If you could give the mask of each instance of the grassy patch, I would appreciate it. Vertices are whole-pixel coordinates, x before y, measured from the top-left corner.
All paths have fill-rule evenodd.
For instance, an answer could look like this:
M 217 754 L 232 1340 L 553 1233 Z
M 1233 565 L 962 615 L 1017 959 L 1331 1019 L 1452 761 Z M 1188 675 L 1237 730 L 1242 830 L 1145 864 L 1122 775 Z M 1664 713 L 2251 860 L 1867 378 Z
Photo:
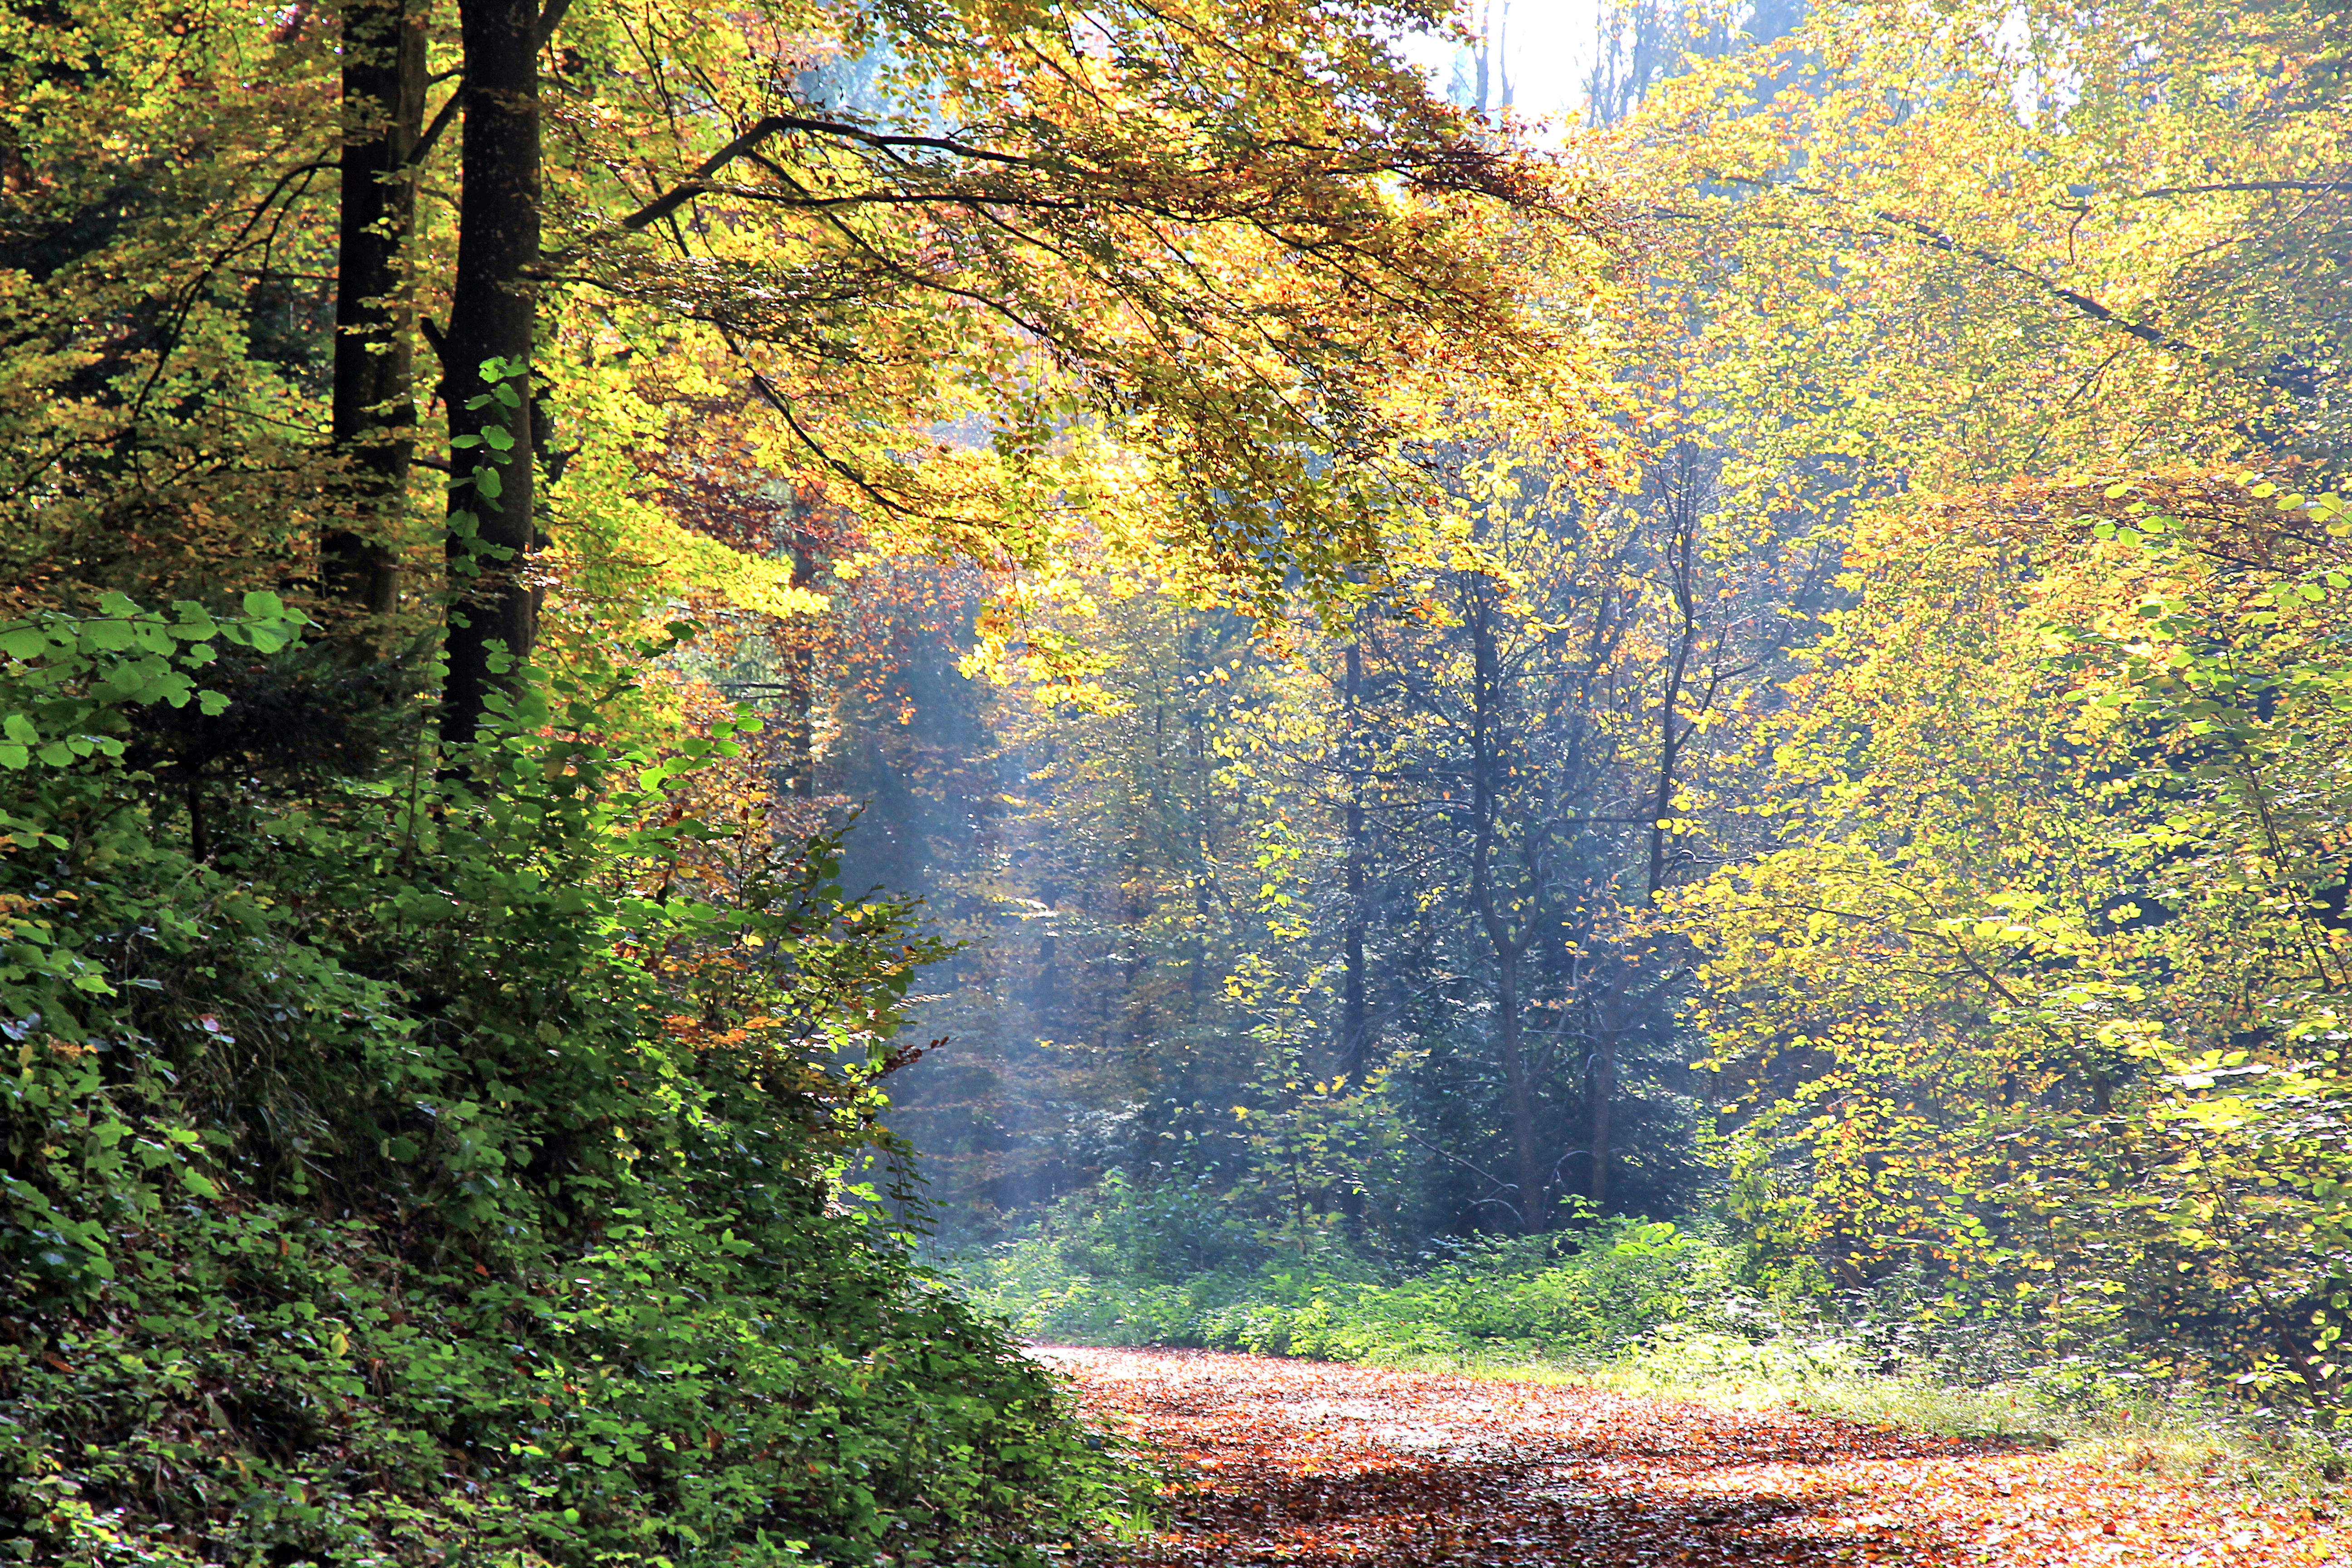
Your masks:
M 1790 1409 L 1860 1425 L 2059 1450 L 2105 1468 L 2175 1480 L 2196 1479 L 2250 1489 L 2270 1496 L 2314 1499 L 2339 1495 L 2352 1476 L 2352 1440 L 2307 1415 L 2235 1406 L 2191 1390 L 2137 1390 L 2105 1378 L 2089 1388 L 2080 1368 L 1989 1380 L 1965 1380 L 1950 1368 L 1922 1361 L 1883 1372 L 1857 1364 L 1858 1347 L 1826 1335 L 1793 1336 L 1766 1342 L 1725 1343 L 1713 1335 L 1673 1337 L 1597 1360 L 1498 1355 L 1373 1357 L 1379 1364 L 1579 1387 L 1748 1410 Z
M 2098 1464 L 2157 1477 L 2204 1479 L 2305 1497 L 2332 1491 L 2352 1472 L 2352 1441 L 2309 1413 L 2269 1410 L 2183 1385 L 2157 1385 L 2087 1359 L 2052 1360 L 2001 1325 L 1954 1326 L 1930 1338 L 1901 1301 L 1841 1315 L 1812 1300 L 1775 1300 L 1744 1290 L 1739 1250 L 1708 1234 L 1659 1222 L 1622 1222 L 1569 1237 L 1489 1240 L 1390 1270 L 1335 1247 L 1308 1253 L 1256 1248 L 1208 1208 L 1120 1211 L 1067 1210 L 1018 1241 L 958 1266 L 977 1302 L 1033 1339 L 1079 1344 L 1206 1348 L 1521 1379 L 1748 1409 L 1789 1408 L 1868 1426 L 2064 1450 Z

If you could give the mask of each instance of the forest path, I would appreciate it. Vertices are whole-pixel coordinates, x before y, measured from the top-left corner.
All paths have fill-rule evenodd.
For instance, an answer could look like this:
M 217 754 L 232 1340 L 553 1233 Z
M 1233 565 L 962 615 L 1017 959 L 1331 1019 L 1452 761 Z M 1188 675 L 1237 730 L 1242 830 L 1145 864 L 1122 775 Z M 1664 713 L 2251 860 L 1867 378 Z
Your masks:
M 1140 1352 L 1039 1346 L 1034 1352 L 1070 1374 L 1093 1412 L 1176 1458 L 1193 1482 L 1162 1534 L 1095 1562 L 1125 1565 L 1273 1564 L 1372 1568 L 1858 1563 L 2071 1568 L 2091 1564 L 2224 1565 L 2228 1568 L 2348 1568 L 2352 1534 L 2304 1505 L 2266 1502 L 2233 1488 L 2146 1477 L 2126 1463 L 1857 1426 L 1785 1410 L 1744 1411 L 1553 1385 L 1194 1352 Z

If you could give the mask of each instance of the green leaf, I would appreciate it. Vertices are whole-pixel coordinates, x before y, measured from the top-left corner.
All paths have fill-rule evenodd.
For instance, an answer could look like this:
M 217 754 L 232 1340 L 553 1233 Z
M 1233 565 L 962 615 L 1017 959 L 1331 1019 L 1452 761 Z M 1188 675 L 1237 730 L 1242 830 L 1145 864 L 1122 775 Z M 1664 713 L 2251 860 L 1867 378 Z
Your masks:
M 51 643 L 47 635 L 37 626 L 20 626 L 0 632 L 0 653 L 16 660 L 29 660 L 45 657 L 50 652 Z

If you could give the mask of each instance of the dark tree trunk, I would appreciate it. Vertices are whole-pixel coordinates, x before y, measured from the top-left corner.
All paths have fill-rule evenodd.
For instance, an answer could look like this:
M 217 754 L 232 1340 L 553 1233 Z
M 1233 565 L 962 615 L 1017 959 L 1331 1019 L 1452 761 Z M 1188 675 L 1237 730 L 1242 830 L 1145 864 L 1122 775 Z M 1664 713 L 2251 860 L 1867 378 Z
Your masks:
M 1679 715 L 1691 658 L 1701 631 L 1696 614 L 1695 580 L 1696 518 L 1678 501 L 1680 519 L 1672 546 L 1671 585 L 1678 623 L 1674 651 L 1661 708 L 1660 759 L 1651 806 L 1644 904 L 1653 903 L 1664 880 L 1666 829 L 1663 826 L 1672 809 L 1681 750 L 1693 730 Z
M 183 783 L 184 804 L 189 821 L 191 859 L 199 864 L 209 860 L 211 854 L 201 774 L 191 765 Z
M 474 738 L 489 693 L 512 679 L 493 658 L 499 647 L 516 665 L 529 657 L 535 643 L 540 597 L 529 573 L 534 541 L 534 448 L 530 367 L 535 323 L 535 268 L 541 247 L 541 131 L 537 99 L 540 16 L 530 0 L 460 0 L 466 98 L 462 130 L 459 234 L 450 321 L 441 350 L 452 444 L 449 554 L 453 597 L 446 644 L 448 669 L 440 721 L 444 743 L 461 744 Z M 493 396 L 478 408 L 468 407 L 492 391 L 481 370 L 488 361 L 501 362 L 513 403 Z M 463 482 L 479 468 L 490 471 L 492 482 Z
M 1364 942 L 1367 854 L 1360 738 L 1357 731 L 1361 679 L 1361 648 L 1352 643 L 1345 652 L 1346 748 L 1344 764 L 1348 775 L 1346 896 L 1347 907 L 1343 934 L 1344 972 L 1339 1068 L 1352 1088 L 1361 1086 L 1369 1049 Z
M 344 142 L 341 172 L 331 432 L 335 447 L 355 463 L 356 526 L 331 531 L 320 542 L 326 592 L 379 615 L 392 608 L 397 595 L 394 558 L 383 537 L 395 527 L 412 465 L 415 413 L 411 390 L 414 352 L 405 262 L 414 216 L 414 180 L 407 165 L 421 134 L 425 95 L 425 0 L 346 0 L 342 15 L 344 62 L 341 78 Z
M 1591 1169 L 1589 1194 L 1596 1218 L 1605 1212 L 1611 1184 L 1612 1116 L 1617 1050 L 1613 1028 L 1608 1028 L 1596 1044 L 1589 1062 L 1591 1109 L 1590 1121 Z
M 1502 673 L 1488 607 L 1475 589 L 1463 620 L 1474 658 L 1470 785 L 1473 817 L 1472 876 L 1474 901 L 1497 964 L 1496 1000 L 1499 1043 L 1510 1117 L 1522 1227 L 1528 1235 L 1549 1229 L 1544 1178 L 1536 1125 L 1535 1089 L 1525 1056 L 1518 990 L 1519 962 L 1539 921 L 1533 908 L 1522 912 L 1516 936 L 1511 902 L 1497 885 L 1496 861 L 1502 850 L 1503 784 L 1508 769 L 1502 700 Z M 1531 890 L 1539 898 L 1539 879 Z
M 1498 967 L 1497 995 L 1502 1048 L 1525 1232 L 1531 1235 L 1549 1228 L 1544 1199 L 1546 1186 L 1538 1145 L 1533 1087 L 1525 1058 L 1518 993 L 1519 960 L 1524 947 L 1496 936 L 1494 942 Z
M 1643 905 L 1654 905 L 1666 878 L 1666 821 L 1672 809 L 1685 746 L 1696 730 L 1696 721 L 1681 713 L 1692 679 L 1691 662 L 1705 629 L 1699 617 L 1696 579 L 1698 534 L 1702 515 L 1694 480 L 1685 472 L 1673 497 L 1675 529 L 1669 542 L 1670 589 L 1676 616 L 1674 649 L 1661 705 L 1659 764 L 1650 801 Z M 1608 1203 L 1613 1157 L 1612 1115 L 1619 1046 L 1625 1016 L 1621 1000 L 1633 974 L 1629 968 L 1612 987 L 1589 1067 L 1592 1107 L 1590 1123 L 1591 1197 L 1598 1214 Z M 1702 713 L 1714 703 L 1718 676 L 1709 676 L 1695 701 Z
M 814 745 L 814 650 L 803 641 L 790 648 L 785 657 L 786 738 L 791 795 L 804 800 L 815 797 Z M 794 561 L 792 581 L 795 588 L 809 588 L 815 576 L 815 541 L 804 535 L 793 538 L 790 545 Z

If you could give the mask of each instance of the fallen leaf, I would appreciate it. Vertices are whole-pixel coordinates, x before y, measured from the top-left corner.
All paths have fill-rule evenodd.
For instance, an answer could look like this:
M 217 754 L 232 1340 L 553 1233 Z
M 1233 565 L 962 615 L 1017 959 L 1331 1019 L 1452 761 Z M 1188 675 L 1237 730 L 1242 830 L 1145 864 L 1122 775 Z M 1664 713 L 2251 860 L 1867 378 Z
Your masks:
M 2223 1488 L 2173 1484 L 2039 1448 L 1854 1426 L 1784 1409 L 1748 1411 L 1542 1384 L 1202 1352 L 1034 1347 L 1070 1375 L 1096 1416 L 1160 1447 L 1191 1476 L 1160 1533 L 1135 1544 L 1096 1547 L 1087 1560 L 1104 1568 L 1280 1563 L 1300 1568 L 1474 1568 L 1864 1563 L 1894 1568 L 2080 1568 L 2110 1563 L 2236 1568 L 2339 1568 L 2352 1561 L 2352 1541 L 2306 1510 Z

